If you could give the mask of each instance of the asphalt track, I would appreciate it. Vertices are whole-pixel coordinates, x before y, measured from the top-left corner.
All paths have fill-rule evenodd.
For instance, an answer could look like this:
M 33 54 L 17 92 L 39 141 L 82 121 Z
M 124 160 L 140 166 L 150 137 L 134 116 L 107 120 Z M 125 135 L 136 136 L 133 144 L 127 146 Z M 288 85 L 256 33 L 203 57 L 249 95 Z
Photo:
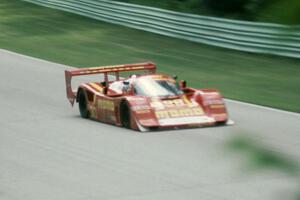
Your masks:
M 248 134 L 266 145 L 271 146 L 274 151 L 283 152 L 296 159 L 300 160 L 300 115 L 231 101 L 227 102 L 232 119 L 236 122 L 236 126 L 191 129 L 141 133 L 80 118 L 77 106 L 72 109 L 65 96 L 64 70 L 69 67 L 23 56 L 0 49 L 0 105 L 1 109 L 0 122 L 0 200 L 77 200 L 81 199 L 98 200 L 152 200 L 181 199 L 185 200 L 194 199 L 211 200 L 220 199 L 225 200 L 292 199 L 294 193 L 299 189 L 299 185 L 295 179 L 284 174 L 273 171 L 245 173 L 242 166 L 244 158 L 237 157 L 228 152 L 224 152 L 224 143 L 229 138 L 237 135 Z

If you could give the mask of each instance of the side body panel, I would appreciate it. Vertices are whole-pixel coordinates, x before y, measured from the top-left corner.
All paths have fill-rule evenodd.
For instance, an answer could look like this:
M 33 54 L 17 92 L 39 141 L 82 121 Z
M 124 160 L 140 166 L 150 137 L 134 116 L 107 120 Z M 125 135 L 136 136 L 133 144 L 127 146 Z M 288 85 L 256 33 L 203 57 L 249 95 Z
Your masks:
M 120 125 L 119 112 L 119 105 L 122 98 L 123 97 L 109 97 L 106 95 L 102 93 L 101 85 L 97 83 L 87 83 L 85 84 L 81 84 L 79 88 L 85 90 L 87 95 L 88 103 L 87 107 L 89 111 L 90 115 L 90 118 L 99 121 L 106 123 L 118 125 Z

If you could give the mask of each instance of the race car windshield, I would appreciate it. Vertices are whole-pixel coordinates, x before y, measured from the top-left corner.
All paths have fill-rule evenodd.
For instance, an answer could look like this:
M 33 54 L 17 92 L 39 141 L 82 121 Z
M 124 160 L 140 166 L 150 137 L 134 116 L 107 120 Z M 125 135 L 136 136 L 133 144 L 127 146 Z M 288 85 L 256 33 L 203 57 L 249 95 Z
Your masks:
M 144 78 L 139 78 L 136 82 L 134 90 L 136 95 L 140 95 L 154 97 L 166 97 L 175 96 L 183 94 L 183 93 L 176 85 L 176 84 L 167 79 L 154 80 L 154 79 L 147 77 L 142 77 Z

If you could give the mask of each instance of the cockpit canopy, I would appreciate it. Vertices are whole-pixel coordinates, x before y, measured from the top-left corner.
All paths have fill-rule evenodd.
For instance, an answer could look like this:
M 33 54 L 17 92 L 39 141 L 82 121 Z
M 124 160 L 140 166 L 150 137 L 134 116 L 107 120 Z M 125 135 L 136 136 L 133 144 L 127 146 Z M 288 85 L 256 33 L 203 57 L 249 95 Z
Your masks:
M 128 89 L 128 86 L 133 89 L 134 94 L 137 95 L 145 96 L 150 97 L 166 97 L 177 96 L 183 94 L 183 93 L 179 88 L 174 79 L 169 76 L 165 75 L 144 75 L 140 76 L 132 76 L 129 78 L 122 81 L 117 81 L 111 84 L 110 83 L 109 89 L 112 90 L 117 93 L 121 93 L 125 91 L 124 90 Z

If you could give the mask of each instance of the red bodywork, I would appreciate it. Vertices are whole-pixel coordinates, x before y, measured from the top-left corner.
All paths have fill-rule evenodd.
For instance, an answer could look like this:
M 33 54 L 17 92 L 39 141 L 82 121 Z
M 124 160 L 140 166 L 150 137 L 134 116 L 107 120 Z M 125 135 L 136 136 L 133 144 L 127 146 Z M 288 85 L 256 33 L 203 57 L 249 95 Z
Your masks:
M 136 64 L 121 65 L 70 70 L 65 70 L 67 96 L 72 106 L 76 100 L 79 101 L 77 93 L 83 92 L 87 101 L 86 108 L 88 113 L 87 117 L 106 123 L 113 124 L 119 126 L 126 126 L 124 121 L 128 120 L 129 124 L 127 127 L 137 130 L 143 131 L 155 128 L 169 128 L 186 127 L 209 126 L 224 124 L 228 121 L 228 115 L 224 101 L 220 93 L 214 89 L 195 89 L 185 86 L 185 84 L 180 84 L 180 88 L 182 94 L 166 98 L 158 97 L 152 97 L 144 95 L 137 95 L 135 92 L 135 81 L 144 77 L 151 79 L 155 79 L 167 80 L 176 83 L 174 79 L 168 75 L 156 74 L 156 66 L 152 63 L 140 63 Z M 76 91 L 72 90 L 71 83 L 72 77 L 77 76 L 91 75 L 94 74 L 104 74 L 99 82 L 91 82 L 81 84 Z M 138 73 L 142 71 L 143 75 L 134 75 L 134 80 L 132 77 L 124 78 L 120 78 L 120 72 L 127 72 Z M 126 91 L 120 91 L 114 87 L 124 83 L 130 80 L 129 87 Z M 127 106 L 129 114 L 124 113 L 128 119 L 124 119 L 123 106 Z M 109 80 L 110 75 L 114 77 L 114 81 Z

